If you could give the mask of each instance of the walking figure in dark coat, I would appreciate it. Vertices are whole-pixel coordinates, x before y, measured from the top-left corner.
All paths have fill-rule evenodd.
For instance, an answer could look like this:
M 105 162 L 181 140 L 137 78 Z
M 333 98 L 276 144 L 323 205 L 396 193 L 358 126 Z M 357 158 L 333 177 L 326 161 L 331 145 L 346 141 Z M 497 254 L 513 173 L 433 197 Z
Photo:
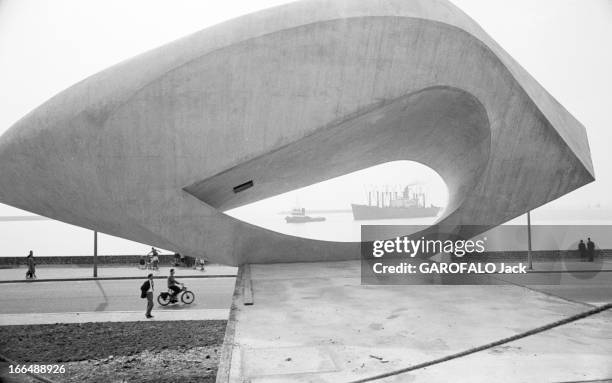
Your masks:
M 35 266 L 36 264 L 33 256 L 33 252 L 31 249 L 26 259 L 28 270 L 26 273 L 26 279 L 35 279 L 36 277 L 35 270 Z
M 589 260 L 589 262 L 593 262 L 594 261 L 595 249 L 595 243 L 591 240 L 590 236 L 587 240 L 587 252 Z
M 148 274 L 147 279 L 141 287 L 141 297 L 147 299 L 147 306 L 145 316 L 147 318 L 154 318 L 151 314 L 152 309 L 154 305 L 153 301 L 154 289 L 153 274 Z

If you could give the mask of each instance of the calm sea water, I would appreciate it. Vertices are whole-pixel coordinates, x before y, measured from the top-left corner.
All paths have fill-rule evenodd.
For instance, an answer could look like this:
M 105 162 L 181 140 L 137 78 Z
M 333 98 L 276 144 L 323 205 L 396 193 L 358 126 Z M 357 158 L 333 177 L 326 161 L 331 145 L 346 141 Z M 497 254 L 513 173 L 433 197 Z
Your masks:
M 0 221 L 0 256 L 25 256 L 29 250 L 33 250 L 37 256 L 88 255 L 93 253 L 93 231 L 51 220 L 40 220 L 38 221 Z M 300 224 L 289 224 L 285 222 L 285 215 L 273 213 L 266 216 L 260 216 L 250 222 L 278 232 L 296 236 L 331 241 L 360 241 L 361 225 L 428 225 L 434 222 L 435 218 L 358 221 L 354 221 L 351 212 L 340 213 L 313 213 L 308 215 L 326 217 L 326 221 Z M 532 214 L 532 225 L 612 225 L 612 215 L 605 212 L 597 212 L 597 214 L 576 214 L 556 212 L 552 214 Z M 150 250 L 150 246 L 99 233 L 98 242 L 99 254 L 107 255 L 120 254 L 144 254 Z M 599 247 L 612 248 L 612 235 L 604 238 L 595 238 Z M 509 223 L 521 225 L 526 224 L 525 217 L 519 217 Z
M 556 211 L 532 214 L 532 249 L 537 250 L 562 249 L 572 249 L 576 247 L 578 240 L 591 236 L 600 248 L 612 248 L 612 215 L 598 211 L 591 214 L 578 214 L 574 212 L 564 212 Z M 308 213 L 309 216 L 325 216 L 327 221 L 298 224 L 289 224 L 285 222 L 285 215 L 258 216 L 257 219 L 250 220 L 251 223 L 285 234 L 302 237 L 330 241 L 357 242 L 361 240 L 361 225 L 393 225 L 428 226 L 436 222 L 436 217 L 405 219 L 377 220 L 366 220 L 354 221 L 351 211 L 344 213 Z M 487 251 L 527 250 L 527 241 L 526 216 L 521 216 L 505 224 L 503 229 L 494 229 L 481 235 L 488 238 Z
M 436 217 L 417 218 L 407 219 L 377 220 L 366 220 L 354 221 L 352 212 L 333 213 L 306 213 L 312 217 L 324 216 L 327 220 L 320 222 L 296 223 L 286 223 L 285 218 L 286 214 L 275 214 L 267 216 L 260 216 L 255 219 L 247 221 L 256 225 L 264 227 L 274 231 L 290 235 L 307 238 L 329 241 L 336 241 L 347 242 L 360 241 L 361 235 L 361 225 L 432 225 L 435 221 Z

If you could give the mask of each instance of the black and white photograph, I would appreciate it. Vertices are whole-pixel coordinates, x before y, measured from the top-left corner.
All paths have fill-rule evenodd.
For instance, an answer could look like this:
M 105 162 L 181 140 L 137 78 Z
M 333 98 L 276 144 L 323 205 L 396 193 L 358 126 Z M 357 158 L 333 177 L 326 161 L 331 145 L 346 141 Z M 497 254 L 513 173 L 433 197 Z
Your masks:
M 0 0 L 0 382 L 25 383 L 384 383 L 537 383 L 612 383 L 612 0 L 206 0 Z

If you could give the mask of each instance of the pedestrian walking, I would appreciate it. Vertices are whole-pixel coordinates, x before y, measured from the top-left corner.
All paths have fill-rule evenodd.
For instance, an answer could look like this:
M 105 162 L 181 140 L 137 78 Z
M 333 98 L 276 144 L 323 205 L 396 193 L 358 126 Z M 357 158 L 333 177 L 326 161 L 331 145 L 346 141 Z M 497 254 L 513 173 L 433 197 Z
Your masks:
M 151 261 L 153 270 L 159 270 L 159 258 L 157 254 L 155 254 L 151 257 Z
M 142 284 L 141 289 L 141 298 L 147 298 L 147 306 L 145 316 L 147 318 L 154 318 L 151 314 L 154 305 L 153 301 L 154 291 L 154 287 L 153 274 L 149 273 L 147 277 L 147 280 Z
M 589 260 L 589 262 L 593 262 L 594 261 L 595 249 L 595 243 L 591 240 L 590 236 L 587 240 L 587 252 Z
M 158 256 L 159 254 L 158 250 L 156 248 L 152 247 L 150 252 L 147 255 L 147 257 L 146 268 L 149 269 L 153 268 L 153 259 L 156 258 L 159 260 Z
M 581 261 L 585 261 L 586 260 L 586 256 L 587 250 L 586 245 L 582 239 L 581 239 L 578 245 L 578 249 Z
M 28 265 L 28 270 L 26 273 L 26 279 L 34 279 L 36 278 L 35 267 L 36 264 L 34 259 L 33 252 L 34 251 L 30 250 L 28 256 L 26 257 L 27 267 Z

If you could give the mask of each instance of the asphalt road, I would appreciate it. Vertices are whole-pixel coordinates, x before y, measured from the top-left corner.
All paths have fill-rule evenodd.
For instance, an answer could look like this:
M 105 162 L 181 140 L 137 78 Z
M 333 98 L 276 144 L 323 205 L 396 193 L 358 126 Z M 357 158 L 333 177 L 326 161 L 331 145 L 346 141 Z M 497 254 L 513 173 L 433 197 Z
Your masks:
M 19 283 L 2 284 L 2 293 L 0 297 L 0 314 L 30 313 L 94 312 L 99 311 L 140 311 L 145 305 L 145 301 L 139 297 L 141 280 L 105 280 L 101 281 Z M 593 274 L 552 273 L 534 273 L 520 278 L 503 277 L 510 282 L 548 294 L 574 301 L 598 305 L 612 302 L 612 272 L 600 272 Z M 170 305 L 167 309 L 189 310 L 194 309 L 226 309 L 230 307 L 235 278 L 196 279 L 182 280 L 197 297 L 192 305 Z M 156 280 L 156 296 L 163 288 L 165 292 L 165 280 Z
M 140 286 L 144 280 L 106 280 L 102 281 L 46 282 L 30 283 L 11 283 L 1 285 L 2 289 L 0 296 L 0 314 L 32 313 L 92 312 L 101 311 L 140 311 L 146 306 L 146 300 L 140 298 Z M 166 309 L 179 309 L 183 310 L 198 309 L 224 309 L 230 307 L 234 286 L 235 278 L 217 278 L 201 279 L 191 278 L 178 281 L 185 283 L 185 286 L 195 294 L 195 301 L 190 305 L 179 304 L 170 306 Z M 160 291 L 166 291 L 166 281 L 155 279 L 155 300 Z

